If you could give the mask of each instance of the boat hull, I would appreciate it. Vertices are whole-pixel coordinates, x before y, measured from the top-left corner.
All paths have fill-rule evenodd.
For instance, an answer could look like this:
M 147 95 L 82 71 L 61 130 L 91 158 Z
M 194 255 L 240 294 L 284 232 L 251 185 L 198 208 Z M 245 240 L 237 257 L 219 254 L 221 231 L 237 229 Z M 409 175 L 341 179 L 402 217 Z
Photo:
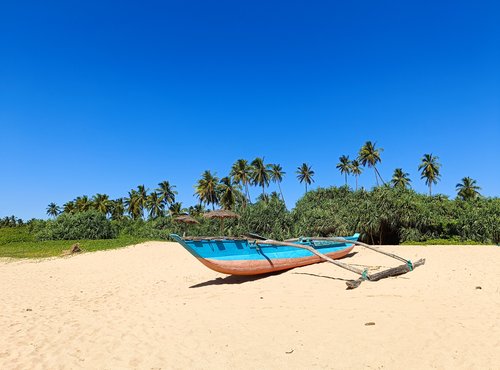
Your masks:
M 207 267 L 213 270 L 224 274 L 235 275 L 256 275 L 270 273 L 304 266 L 317 263 L 324 262 L 321 258 L 315 255 L 306 257 L 274 259 L 264 260 L 234 260 L 230 261 L 205 258 L 198 258 L 199 261 Z M 326 255 L 333 259 L 338 259 L 344 257 L 351 252 L 354 246 L 351 246 L 339 251 L 328 253 Z
M 206 267 L 218 272 L 231 275 L 256 275 L 280 271 L 322 262 L 321 258 L 300 246 L 310 246 L 333 259 L 338 259 L 348 255 L 355 244 L 305 239 L 295 242 L 298 247 L 288 246 L 279 246 L 267 244 L 257 241 L 250 241 L 245 239 L 211 238 L 190 238 L 184 239 L 172 233 L 171 237 L 180 244 Z M 344 239 L 355 241 L 359 238 L 359 233 Z

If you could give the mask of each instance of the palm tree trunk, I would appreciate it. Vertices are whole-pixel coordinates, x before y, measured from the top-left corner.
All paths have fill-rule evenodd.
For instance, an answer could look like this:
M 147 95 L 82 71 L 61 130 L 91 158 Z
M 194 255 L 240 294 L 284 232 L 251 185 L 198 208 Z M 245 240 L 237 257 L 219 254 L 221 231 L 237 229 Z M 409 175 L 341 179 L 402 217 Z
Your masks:
M 356 180 L 356 192 L 358 189 L 358 175 L 355 176 Z
M 246 192 L 248 202 L 251 203 L 251 201 L 249 191 L 248 182 L 245 182 Z
M 380 174 L 374 165 L 374 168 L 376 172 L 376 175 L 377 173 L 379 177 L 383 184 L 385 185 L 385 183 Z
M 374 171 L 376 180 L 377 188 L 379 185 L 379 184 L 378 180 L 376 167 L 374 167 Z
M 432 196 L 432 190 L 431 192 L 432 182 L 430 182 L 429 185 L 429 196 Z
M 347 188 L 347 173 L 345 173 L 345 185 Z
M 286 208 L 286 203 L 281 189 L 280 182 L 278 182 L 279 192 L 280 190 L 281 197 L 285 205 Z
M 307 193 L 308 192 L 307 185 L 307 181 L 305 184 L 305 192 Z

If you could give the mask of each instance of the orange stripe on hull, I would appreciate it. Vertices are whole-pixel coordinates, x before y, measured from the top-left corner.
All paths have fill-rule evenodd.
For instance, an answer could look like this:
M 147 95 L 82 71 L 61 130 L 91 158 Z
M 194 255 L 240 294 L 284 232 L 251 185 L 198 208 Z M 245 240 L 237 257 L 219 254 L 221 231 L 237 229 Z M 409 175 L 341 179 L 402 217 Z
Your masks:
M 209 268 L 218 272 L 231 275 L 255 275 L 273 272 L 304 266 L 316 263 L 323 262 L 321 258 L 315 255 L 309 257 L 266 260 L 222 260 L 198 258 L 199 261 Z M 325 254 L 333 259 L 338 259 L 344 257 L 352 250 L 354 246 L 338 251 Z

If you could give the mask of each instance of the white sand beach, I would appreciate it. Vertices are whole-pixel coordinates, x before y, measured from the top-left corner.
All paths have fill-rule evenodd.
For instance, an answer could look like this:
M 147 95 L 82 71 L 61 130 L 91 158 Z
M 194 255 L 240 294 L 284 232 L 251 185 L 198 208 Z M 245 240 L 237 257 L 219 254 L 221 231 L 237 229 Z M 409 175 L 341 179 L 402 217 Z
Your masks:
M 372 283 L 366 282 L 353 291 L 346 290 L 345 280 L 357 277 L 326 262 L 260 278 L 228 277 L 207 269 L 176 243 L 151 242 L 122 249 L 46 260 L 0 261 L 0 369 L 312 369 L 500 369 L 500 246 L 403 246 L 383 248 L 411 259 L 426 258 L 426 264 L 409 274 Z M 398 265 L 397 261 L 362 248 L 355 248 L 357 254 L 342 261 L 354 264 L 388 267 Z

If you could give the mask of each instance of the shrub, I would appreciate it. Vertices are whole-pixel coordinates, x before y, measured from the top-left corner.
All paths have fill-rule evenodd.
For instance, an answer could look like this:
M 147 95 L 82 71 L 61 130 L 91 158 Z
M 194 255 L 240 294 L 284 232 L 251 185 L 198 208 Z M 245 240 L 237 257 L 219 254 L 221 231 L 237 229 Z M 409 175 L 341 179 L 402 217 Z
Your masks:
M 110 239 L 117 236 L 117 230 L 112 225 L 110 221 L 102 214 L 95 211 L 90 211 L 73 214 L 63 214 L 53 221 L 47 221 L 44 228 L 42 228 L 36 233 L 38 240 L 71 240 L 94 239 Z

